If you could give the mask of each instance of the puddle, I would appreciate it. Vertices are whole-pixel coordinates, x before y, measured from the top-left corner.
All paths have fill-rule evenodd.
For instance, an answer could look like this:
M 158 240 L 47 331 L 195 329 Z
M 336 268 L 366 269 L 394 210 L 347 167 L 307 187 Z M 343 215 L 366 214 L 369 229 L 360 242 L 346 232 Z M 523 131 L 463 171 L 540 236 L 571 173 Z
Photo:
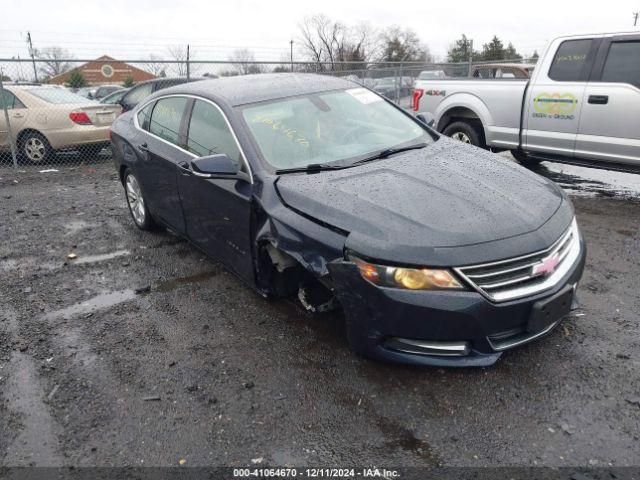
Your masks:
M 527 167 L 532 171 L 548 178 L 556 183 L 571 195 L 582 196 L 597 196 L 640 200 L 640 174 L 626 173 L 571 165 L 551 162 L 541 162 L 538 166 Z M 504 152 L 499 155 L 515 161 L 509 152 Z
M 86 264 L 99 262 L 116 258 L 129 255 L 132 253 L 128 250 L 119 250 L 114 252 L 102 254 L 83 256 L 77 256 L 79 257 L 71 262 L 77 265 L 82 264 Z
M 57 425 L 49 413 L 48 408 L 43 401 L 45 393 L 39 383 L 37 369 L 29 356 L 15 351 L 10 360 L 10 375 L 4 390 L 10 410 L 21 413 L 22 428 L 17 438 L 8 446 L 5 457 L 8 466 L 62 466 L 63 462 L 57 453 Z
M 380 417 L 377 423 L 378 427 L 385 437 L 390 437 L 384 446 L 385 452 L 389 449 L 399 449 L 414 453 L 426 461 L 430 465 L 437 466 L 441 463 L 439 457 L 432 451 L 431 447 L 427 442 L 416 437 L 413 431 L 387 418 Z
M 185 277 L 181 277 L 160 282 L 155 285 L 154 290 L 160 292 L 167 292 L 175 289 L 181 286 L 205 281 L 219 274 L 219 271 L 205 271 L 200 273 Z
M 133 290 L 119 291 L 101 294 L 94 297 L 86 301 L 58 310 L 50 312 L 45 315 L 45 319 L 51 320 L 61 318 L 67 319 L 76 316 L 94 312 L 98 310 L 105 309 L 132 299 L 137 297 Z

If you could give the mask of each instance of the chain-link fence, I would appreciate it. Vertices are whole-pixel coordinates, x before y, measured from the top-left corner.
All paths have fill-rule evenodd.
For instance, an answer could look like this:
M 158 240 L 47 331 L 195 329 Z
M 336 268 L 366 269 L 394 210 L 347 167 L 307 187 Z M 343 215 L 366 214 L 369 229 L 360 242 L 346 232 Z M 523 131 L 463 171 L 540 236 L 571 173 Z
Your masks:
M 502 68 L 493 64 L 480 63 L 352 62 L 277 62 L 259 61 L 243 62 L 196 60 L 119 60 L 105 56 L 95 60 L 50 60 L 0 59 L 0 168 L 29 169 L 48 169 L 66 165 L 88 165 L 104 163 L 110 161 L 109 140 L 110 125 L 121 112 L 130 108 L 154 91 L 183 82 L 219 77 L 272 72 L 305 72 L 339 76 L 355 81 L 384 95 L 404 108 L 410 108 L 414 84 L 418 78 L 437 79 L 464 77 L 520 77 L 527 67 L 504 62 Z

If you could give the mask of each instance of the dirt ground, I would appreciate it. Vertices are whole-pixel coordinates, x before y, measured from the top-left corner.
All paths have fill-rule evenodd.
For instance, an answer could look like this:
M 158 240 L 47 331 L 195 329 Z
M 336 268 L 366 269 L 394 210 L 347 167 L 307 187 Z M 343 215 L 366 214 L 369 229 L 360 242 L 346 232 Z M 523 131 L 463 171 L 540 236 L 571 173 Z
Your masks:
M 0 171 L 0 465 L 144 466 L 185 464 L 190 466 L 235 465 L 308 465 L 479 466 L 486 465 L 619 466 L 640 464 L 640 176 L 544 164 L 538 171 L 560 183 L 572 196 L 580 225 L 588 242 L 588 265 L 578 293 L 583 306 L 547 338 L 505 354 L 495 366 L 484 369 L 411 368 L 366 360 L 351 353 L 346 344 L 341 313 L 312 318 L 288 301 L 269 302 L 256 295 L 225 270 L 184 241 L 165 231 L 146 233 L 135 228 L 126 209 L 122 187 L 111 167 L 64 169 L 49 173 Z

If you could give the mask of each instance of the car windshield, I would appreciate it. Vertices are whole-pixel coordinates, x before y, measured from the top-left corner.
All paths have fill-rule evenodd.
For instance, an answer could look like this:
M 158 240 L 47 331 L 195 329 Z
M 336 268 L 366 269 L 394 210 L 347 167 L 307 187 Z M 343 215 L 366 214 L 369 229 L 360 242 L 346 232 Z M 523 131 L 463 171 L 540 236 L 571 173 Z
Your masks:
M 94 102 L 82 96 L 62 88 L 36 88 L 34 89 L 29 89 L 28 92 L 33 95 L 49 103 L 56 104 L 83 104 Z
M 419 143 L 432 143 L 433 139 L 426 129 L 373 92 L 363 87 L 344 90 L 331 91 L 242 107 L 242 115 L 266 161 L 277 169 L 303 168 L 315 164 L 349 164 L 387 149 Z
M 395 79 L 393 78 L 384 78 L 379 80 L 378 81 L 378 85 L 394 85 L 395 83 Z

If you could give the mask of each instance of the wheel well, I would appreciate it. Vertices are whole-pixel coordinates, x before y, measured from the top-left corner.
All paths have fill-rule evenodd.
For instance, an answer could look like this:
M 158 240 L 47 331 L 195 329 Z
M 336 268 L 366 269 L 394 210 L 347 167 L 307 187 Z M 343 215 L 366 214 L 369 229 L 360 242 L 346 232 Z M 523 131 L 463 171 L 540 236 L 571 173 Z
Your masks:
M 124 185 L 124 176 L 126 171 L 128 167 L 124 164 L 120 166 L 119 173 L 119 177 L 122 184 Z
M 48 141 L 47 137 L 41 132 L 35 129 L 29 128 L 23 129 L 25 130 L 20 131 L 17 137 L 17 143 L 19 147 L 24 137 L 29 133 L 36 133 L 43 136 Z
M 464 121 L 482 124 L 482 123 L 479 117 L 475 112 L 468 108 L 464 107 L 454 107 L 446 112 L 441 118 L 439 122 L 437 130 L 441 133 L 449 124 L 459 121 Z
M 311 312 L 320 313 L 331 310 L 337 307 L 337 302 L 330 287 L 301 265 L 297 260 L 268 241 L 262 241 L 258 247 L 258 284 L 263 292 L 272 297 L 290 297 L 297 294 L 299 301 L 306 310 Z

